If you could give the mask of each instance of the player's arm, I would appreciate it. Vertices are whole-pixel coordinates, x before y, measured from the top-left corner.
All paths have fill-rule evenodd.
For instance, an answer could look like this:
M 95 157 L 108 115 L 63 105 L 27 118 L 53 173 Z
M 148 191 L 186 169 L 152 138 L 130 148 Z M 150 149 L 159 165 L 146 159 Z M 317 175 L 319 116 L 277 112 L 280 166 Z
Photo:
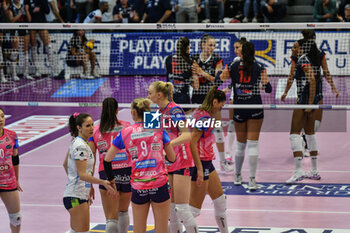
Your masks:
M 66 154 L 63 164 L 64 169 L 67 175 L 68 175 L 68 162 L 69 150 Z
M 331 75 L 329 71 L 327 62 L 325 58 L 323 58 L 322 61 L 321 66 L 322 64 L 323 73 L 327 82 L 328 82 L 331 87 L 333 93 L 336 94 L 336 97 L 340 96 L 339 95 L 339 93 L 334 83 Z
M 281 97 L 281 101 L 283 101 L 284 102 L 287 95 L 293 83 L 294 79 L 294 72 L 296 65 L 296 63 L 292 60 L 290 71 L 289 75 L 288 76 L 287 82 L 284 93 L 283 94 Z
M 268 76 L 266 70 L 265 68 L 261 74 L 261 78 L 262 90 L 263 88 L 266 93 L 271 93 L 272 91 L 272 87 L 269 81 Z
M 23 191 L 19 184 L 19 160 L 18 149 L 13 149 L 12 161 L 15 174 L 17 183 L 17 188 L 19 191 Z
M 172 145 L 168 134 L 164 131 L 163 132 L 163 140 L 164 150 L 166 154 L 166 160 L 172 163 L 176 161 L 176 156 Z
M 61 23 L 64 23 L 64 21 L 60 15 L 58 9 L 57 9 L 55 4 L 54 1 L 51 1 L 50 4 L 53 14 L 58 18 Z
M 94 140 L 92 136 L 91 138 L 89 138 L 88 144 L 92 152 L 93 152 L 94 158 L 93 172 L 92 174 L 94 175 L 95 168 L 96 162 L 96 150 L 97 152 L 96 146 L 93 140 Z
M 197 147 L 197 144 L 203 133 L 204 132 L 195 128 L 192 132 L 190 144 L 190 147 L 194 163 L 197 169 L 197 185 L 200 186 L 203 181 L 203 169 L 201 161 L 199 155 Z

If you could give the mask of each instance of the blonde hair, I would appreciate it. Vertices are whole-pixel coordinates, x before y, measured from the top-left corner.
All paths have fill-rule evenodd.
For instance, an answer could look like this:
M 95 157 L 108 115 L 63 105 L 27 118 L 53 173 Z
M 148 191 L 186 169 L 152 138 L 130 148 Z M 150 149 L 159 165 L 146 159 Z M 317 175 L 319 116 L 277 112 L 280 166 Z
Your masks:
M 153 86 L 156 92 L 161 92 L 164 96 L 164 97 L 168 98 L 169 101 L 173 101 L 173 84 L 170 82 L 158 81 L 156 81 L 152 83 L 151 86 Z
M 218 102 L 226 101 L 226 96 L 224 92 L 220 90 L 218 90 L 218 86 L 214 85 L 213 85 L 207 94 L 201 106 L 200 105 L 200 109 L 206 111 L 206 112 L 210 112 L 212 110 L 213 104 L 213 100 L 216 99 L 218 100 Z
M 131 108 L 136 110 L 137 113 L 139 117 L 143 117 L 143 113 L 149 111 L 147 112 L 151 111 L 150 104 L 151 106 L 151 101 L 149 99 L 143 98 L 137 98 L 133 100 L 131 104 Z

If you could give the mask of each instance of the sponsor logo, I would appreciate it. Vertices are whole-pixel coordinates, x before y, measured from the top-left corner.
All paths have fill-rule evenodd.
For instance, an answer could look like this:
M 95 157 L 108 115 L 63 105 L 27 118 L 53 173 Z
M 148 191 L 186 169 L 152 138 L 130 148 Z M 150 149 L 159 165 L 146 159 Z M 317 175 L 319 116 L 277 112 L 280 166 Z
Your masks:
M 0 172 L 3 172 L 11 170 L 10 169 L 10 165 L 6 164 L 0 164 Z
M 159 143 L 151 143 L 151 151 L 160 151 L 161 149 L 161 144 Z
M 112 161 L 114 162 L 121 161 L 126 161 L 127 160 L 127 156 L 126 153 L 118 153 Z
M 184 128 L 182 127 L 189 128 L 200 128 L 198 129 L 205 128 L 215 128 L 220 127 L 222 126 L 222 122 L 217 120 L 214 118 L 208 118 L 204 120 L 195 121 L 197 120 L 193 118 L 186 118 L 186 120 L 180 120 L 175 122 L 170 119 L 164 119 L 163 117 L 163 126 L 165 129 L 174 128 Z
M 152 177 L 158 174 L 157 173 L 156 171 L 139 171 L 141 172 L 136 172 L 135 175 L 137 177 L 142 177 L 146 176 L 147 177 L 152 176 Z
M 272 65 L 274 68 L 276 65 L 276 57 L 277 51 L 276 44 L 276 40 L 251 40 L 255 47 L 255 54 L 258 60 L 258 62 L 262 63 L 265 67 L 268 67 Z
M 158 109 L 156 112 L 144 112 L 143 120 L 144 122 L 143 127 L 146 129 L 160 129 L 161 125 L 161 119 L 160 121 L 161 112 L 160 114 Z
M 156 159 L 148 159 L 150 160 L 145 160 L 136 162 L 135 165 L 135 169 L 140 169 L 147 168 L 156 167 L 157 161 L 156 163 Z
M 121 182 L 126 182 L 130 181 L 130 176 L 128 175 L 121 175 L 119 174 L 115 176 L 115 180 Z
M 206 24 L 206 28 L 217 29 L 223 29 L 224 27 L 224 25 L 216 24 Z
M 176 29 L 176 24 L 168 23 L 164 23 L 162 24 L 157 24 L 156 27 L 158 29 Z
M 314 24 L 307 24 L 307 27 L 316 27 L 316 25 Z
M 70 28 L 72 26 L 68 24 L 63 24 L 63 26 L 62 24 L 63 28 Z
M 131 139 L 139 139 L 141 138 L 153 136 L 155 134 L 152 132 L 142 132 L 140 133 L 132 133 L 131 135 Z

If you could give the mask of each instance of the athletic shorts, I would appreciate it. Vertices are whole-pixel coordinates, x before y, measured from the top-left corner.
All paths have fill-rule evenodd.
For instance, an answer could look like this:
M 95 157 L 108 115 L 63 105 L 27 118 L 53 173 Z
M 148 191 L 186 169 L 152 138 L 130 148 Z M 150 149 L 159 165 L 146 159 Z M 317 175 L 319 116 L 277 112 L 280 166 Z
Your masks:
M 126 167 L 128 168 L 117 169 L 113 170 L 114 174 L 116 187 L 118 191 L 123 192 L 131 192 L 130 178 L 131 172 L 131 167 Z M 104 170 L 99 172 L 100 179 L 107 180 L 107 177 Z M 102 185 L 99 185 L 99 188 L 105 190 L 107 189 Z
M 185 168 L 177 170 L 172 172 L 168 172 L 168 174 L 174 175 L 175 174 L 186 176 L 192 176 L 194 168 L 195 167 L 191 167 L 189 168 Z
M 141 190 L 137 190 L 132 188 L 132 196 L 131 200 L 134 204 L 138 204 L 141 205 L 147 203 L 151 201 L 157 203 L 161 203 L 170 199 L 170 187 L 168 183 L 166 183 L 166 184 L 158 188 L 149 189 Z
M 211 160 L 209 161 L 201 161 L 203 169 L 203 180 L 208 180 L 209 178 L 209 174 L 215 170 L 215 167 L 213 165 Z M 198 180 L 197 179 L 197 169 L 195 166 L 194 168 L 191 180 L 194 181 Z
M 66 63 L 69 67 L 76 67 L 83 66 L 83 61 L 74 59 L 70 59 L 69 61 L 67 58 Z
M 66 209 L 68 210 L 75 207 L 80 205 L 86 202 L 88 202 L 88 200 L 86 200 L 74 197 L 64 197 L 63 199 L 63 203 Z
M 25 29 L 21 29 L 17 30 L 11 30 L 10 32 L 11 36 L 18 36 L 22 37 L 26 35 L 29 35 L 29 31 Z
M 0 193 L 3 192 L 10 192 L 15 191 L 18 189 L 16 188 L 14 189 L 0 189 Z
M 242 123 L 250 119 L 260 119 L 264 118 L 264 113 L 263 109 L 235 109 L 233 119 L 235 122 Z

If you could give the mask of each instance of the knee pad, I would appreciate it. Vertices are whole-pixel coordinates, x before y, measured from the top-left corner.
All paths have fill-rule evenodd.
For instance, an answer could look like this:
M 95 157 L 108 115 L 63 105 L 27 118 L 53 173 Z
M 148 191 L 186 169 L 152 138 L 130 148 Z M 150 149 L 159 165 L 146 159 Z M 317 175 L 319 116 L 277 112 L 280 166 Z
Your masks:
M 318 148 L 315 134 L 309 135 L 307 134 L 305 135 L 308 147 L 310 151 L 318 151 Z
M 228 126 L 228 133 L 234 133 L 234 124 L 233 120 L 230 120 Z
M 224 143 L 225 141 L 225 139 L 223 129 L 222 127 L 218 127 L 220 128 L 215 128 L 214 133 L 214 134 L 216 138 L 216 142 L 219 143 Z
M 236 144 L 236 155 L 234 156 L 243 157 L 244 157 L 245 153 L 246 144 L 248 143 L 242 143 L 237 141 Z
M 114 219 L 107 219 L 106 224 L 106 233 L 113 232 L 118 232 L 118 220 Z
M 299 134 L 290 134 L 290 138 L 291 148 L 293 152 L 303 151 L 302 140 Z
M 259 152 L 259 148 L 258 141 L 256 140 L 247 140 L 248 154 L 248 156 L 258 156 Z
M 10 59 L 12 62 L 16 62 L 18 55 L 18 51 L 16 50 L 14 50 L 11 52 Z
M 195 219 L 190 209 L 189 204 L 176 204 L 176 206 L 175 208 L 178 219 L 186 226 L 195 226 L 196 224 Z
M 69 233 L 76 233 L 76 231 L 74 231 L 74 230 L 70 228 Z
M 196 218 L 197 217 L 200 215 L 201 210 L 195 207 L 191 206 L 190 205 L 190 209 L 193 216 L 194 217 Z
M 19 213 L 9 214 L 10 224 L 16 227 L 20 225 L 21 225 L 22 215 L 21 216 L 20 212 L 17 212 Z
M 226 213 L 226 197 L 224 193 L 223 195 L 222 195 L 218 198 L 214 200 L 213 201 L 214 206 L 215 216 L 220 216 Z

